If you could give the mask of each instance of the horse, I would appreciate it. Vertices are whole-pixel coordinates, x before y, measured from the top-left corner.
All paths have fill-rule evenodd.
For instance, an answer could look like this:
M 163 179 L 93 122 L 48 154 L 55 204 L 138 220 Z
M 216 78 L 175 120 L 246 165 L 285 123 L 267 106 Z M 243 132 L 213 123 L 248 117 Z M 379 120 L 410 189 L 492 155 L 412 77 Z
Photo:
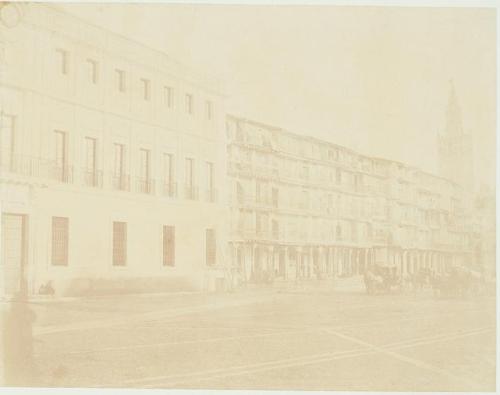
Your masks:
M 374 294 L 385 289 L 385 282 L 383 277 L 379 275 L 377 275 L 371 271 L 366 271 L 364 277 L 364 281 L 367 293 L 370 294 Z

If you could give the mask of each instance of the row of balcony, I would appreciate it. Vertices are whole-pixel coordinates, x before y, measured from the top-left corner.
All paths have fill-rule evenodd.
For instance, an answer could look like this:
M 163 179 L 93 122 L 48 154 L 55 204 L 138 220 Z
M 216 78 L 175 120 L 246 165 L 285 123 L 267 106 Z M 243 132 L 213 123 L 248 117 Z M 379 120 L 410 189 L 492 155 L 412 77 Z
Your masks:
M 321 234 L 311 234 L 305 230 L 291 231 L 280 231 L 277 229 L 263 229 L 234 227 L 230 229 L 232 238 L 239 238 L 247 240 L 255 240 L 271 242 L 295 242 L 332 243 L 370 244 L 382 246 L 387 246 L 413 248 L 448 249 L 452 248 L 459 249 L 468 249 L 472 248 L 472 242 L 460 242 L 456 240 L 446 240 L 440 237 L 436 238 L 421 239 L 413 238 L 394 238 L 391 233 L 383 233 L 361 236 L 351 235 L 345 236 L 341 235 Z
M 384 184 L 378 185 L 374 185 L 358 183 L 359 184 L 333 183 L 329 179 L 319 180 L 313 180 L 306 174 L 299 176 L 295 176 L 291 174 L 283 174 L 276 168 L 265 166 L 255 166 L 249 163 L 230 161 L 228 166 L 230 173 L 240 176 L 263 178 L 273 181 L 291 183 L 307 187 L 320 188 L 324 188 L 327 182 L 336 189 L 341 189 L 350 193 L 380 195 L 397 197 L 400 202 L 410 205 L 415 205 L 417 201 L 419 205 L 427 209 L 444 210 L 451 210 L 448 201 L 441 199 L 435 201 L 431 201 L 426 199 L 419 199 L 415 194 L 406 192 L 402 193 Z
M 256 166 L 246 163 L 230 161 L 228 165 L 229 172 L 239 176 L 243 176 L 260 178 L 282 182 L 285 182 L 315 188 L 325 188 L 325 180 L 312 180 L 308 175 L 294 176 L 290 174 L 281 174 L 278 169 L 266 166 Z M 331 185 L 338 189 L 343 189 L 353 193 L 364 194 L 370 193 L 377 194 L 384 194 L 385 190 L 384 186 L 380 186 L 363 184 L 348 184 L 344 183 L 340 184 L 335 183 Z
M 41 179 L 55 181 L 64 184 L 73 184 L 80 183 L 87 187 L 99 189 L 103 188 L 105 183 L 105 179 L 103 171 L 83 168 L 79 173 L 73 166 L 65 165 L 60 165 L 55 162 L 31 157 L 17 157 L 7 163 L 0 161 L 0 174 L 12 174 Z M 159 195 L 171 198 L 175 198 L 179 197 L 178 185 L 174 182 L 158 182 L 152 179 L 140 177 L 132 178 L 127 174 L 108 174 L 109 185 L 112 190 L 129 192 L 133 191 L 138 193 L 150 195 Z M 181 194 L 185 199 L 192 200 L 200 200 L 199 189 L 192 185 L 184 185 Z M 216 202 L 217 198 L 217 192 L 215 188 L 205 190 L 203 199 L 208 202 Z
M 253 149 L 270 153 L 272 152 L 284 157 L 296 159 L 305 159 L 312 162 L 321 163 L 326 161 L 350 168 L 357 171 L 361 170 L 366 173 L 370 173 L 385 177 L 389 175 L 389 169 L 384 167 L 372 166 L 366 163 L 367 162 L 361 163 L 354 159 L 343 159 L 338 155 L 331 155 L 326 154 L 320 155 L 312 155 L 310 154 L 306 155 L 305 151 L 297 150 L 291 150 L 283 148 L 280 144 L 276 145 L 272 144 L 266 144 L 245 140 L 235 140 L 231 142 L 244 147 L 248 149 Z

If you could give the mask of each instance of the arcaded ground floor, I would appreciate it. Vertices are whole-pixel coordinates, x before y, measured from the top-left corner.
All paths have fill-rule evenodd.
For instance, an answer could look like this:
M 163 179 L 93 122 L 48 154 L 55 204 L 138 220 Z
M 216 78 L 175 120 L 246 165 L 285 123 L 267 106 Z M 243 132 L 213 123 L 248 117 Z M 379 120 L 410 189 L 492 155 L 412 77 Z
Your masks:
M 487 295 L 461 299 L 436 299 L 428 289 L 416 294 L 410 293 L 367 296 L 363 290 L 361 276 L 344 279 L 302 282 L 301 286 L 279 289 L 266 287 L 226 294 L 211 294 L 128 296 L 30 303 L 30 307 L 37 315 L 34 327 L 34 357 L 37 385 L 63 387 L 102 387 L 314 390 L 363 391 L 495 391 L 495 298 Z
M 364 273 L 366 269 L 376 264 L 392 267 L 398 275 L 405 275 L 414 273 L 423 268 L 427 268 L 433 271 L 442 272 L 454 265 L 473 267 L 477 264 L 472 253 L 419 249 L 406 249 L 398 247 L 377 246 L 363 247 L 344 245 L 319 246 L 313 245 L 286 245 L 252 242 L 231 242 L 230 247 L 230 253 L 233 264 L 244 282 L 266 282 L 269 278 L 290 280 L 301 278 L 347 277 Z

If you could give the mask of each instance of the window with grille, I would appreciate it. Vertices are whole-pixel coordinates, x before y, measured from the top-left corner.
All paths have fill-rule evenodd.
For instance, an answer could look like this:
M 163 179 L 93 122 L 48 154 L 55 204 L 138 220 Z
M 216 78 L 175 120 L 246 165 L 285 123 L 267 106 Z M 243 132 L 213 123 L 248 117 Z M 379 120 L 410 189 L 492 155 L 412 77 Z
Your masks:
M 113 266 L 125 266 L 127 258 L 127 224 L 124 222 L 113 222 Z
M 216 261 L 216 238 L 215 229 L 206 229 L 206 261 L 207 265 L 215 265 Z
M 163 266 L 175 266 L 175 226 L 163 226 Z
M 68 266 L 68 242 L 69 236 L 68 232 L 69 226 L 68 227 L 69 222 L 68 218 L 64 217 L 52 217 L 52 265 L 61 266 Z

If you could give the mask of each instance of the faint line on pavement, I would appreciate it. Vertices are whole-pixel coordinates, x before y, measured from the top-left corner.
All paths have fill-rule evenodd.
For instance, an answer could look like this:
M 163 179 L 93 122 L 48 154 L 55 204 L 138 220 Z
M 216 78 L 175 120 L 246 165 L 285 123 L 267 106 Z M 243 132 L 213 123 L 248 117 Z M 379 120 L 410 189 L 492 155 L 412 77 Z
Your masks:
M 181 316 L 230 307 L 235 307 L 247 304 L 252 304 L 257 303 L 258 299 L 249 299 L 251 300 L 238 301 L 204 305 L 195 307 L 188 307 L 177 309 L 173 309 L 149 312 L 145 313 L 138 313 L 131 317 L 110 319 L 106 320 L 96 320 L 71 324 L 49 326 L 36 328 L 33 332 L 35 336 L 58 333 L 71 331 L 75 331 L 102 328 L 131 323 L 142 322 L 149 320 L 157 320 L 165 318 L 173 318 Z
M 128 380 L 124 383 L 135 385 L 134 384 L 153 382 L 161 382 L 156 384 L 147 384 L 143 387 L 151 388 L 158 387 L 159 384 L 170 388 L 182 384 L 189 383 L 193 381 L 203 381 L 232 376 L 245 375 L 258 372 L 327 362 L 339 359 L 348 358 L 372 354 L 380 353 L 379 349 L 385 352 L 395 353 L 382 347 L 385 347 L 397 350 L 425 344 L 430 344 L 446 340 L 450 340 L 483 333 L 493 330 L 493 327 L 485 327 L 469 331 L 460 331 L 454 335 L 448 334 L 421 338 L 392 343 L 386 346 L 378 347 L 362 341 L 359 344 L 364 348 L 343 351 L 318 354 L 304 357 L 297 357 L 246 365 L 209 370 L 196 373 L 190 373 L 171 375 L 157 376 L 145 378 Z M 468 384 L 478 384 L 474 382 L 468 382 Z M 457 375 L 452 377 L 457 380 Z M 173 382 L 170 380 L 177 380 Z M 399 356 L 400 354 L 394 353 Z M 400 356 L 404 358 L 408 357 Z
M 324 329 L 324 331 L 338 337 L 366 347 L 376 352 L 390 356 L 396 359 L 413 365 L 423 369 L 438 373 L 452 379 L 464 382 L 470 385 L 476 385 L 477 383 L 462 376 L 458 376 L 446 370 L 420 360 L 406 356 L 390 349 L 378 346 L 352 336 L 330 329 Z M 474 332 L 474 334 L 483 332 L 482 331 Z M 491 328 L 487 329 L 491 331 Z
M 238 340 L 272 336 L 293 334 L 317 331 L 312 329 L 302 329 L 300 330 L 262 333 L 237 336 L 216 337 L 203 339 L 189 340 L 169 342 L 151 343 L 130 345 L 87 350 L 82 350 L 60 353 L 60 355 L 74 355 L 98 353 L 104 352 L 117 351 L 130 350 L 146 348 L 152 348 L 170 346 L 190 344 L 206 343 L 222 341 L 233 341 Z

